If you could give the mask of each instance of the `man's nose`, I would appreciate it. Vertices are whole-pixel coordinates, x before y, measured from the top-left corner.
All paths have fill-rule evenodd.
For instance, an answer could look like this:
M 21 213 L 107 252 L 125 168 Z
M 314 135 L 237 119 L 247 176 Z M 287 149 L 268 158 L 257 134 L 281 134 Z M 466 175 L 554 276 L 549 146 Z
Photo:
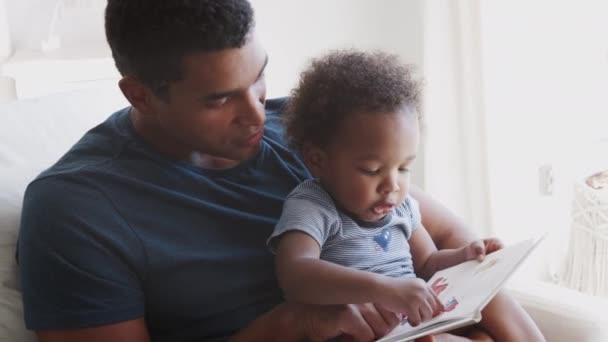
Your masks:
M 248 91 L 246 95 L 242 105 L 239 109 L 239 120 L 242 125 L 256 127 L 262 126 L 265 120 L 264 99 L 259 97 L 253 91 Z

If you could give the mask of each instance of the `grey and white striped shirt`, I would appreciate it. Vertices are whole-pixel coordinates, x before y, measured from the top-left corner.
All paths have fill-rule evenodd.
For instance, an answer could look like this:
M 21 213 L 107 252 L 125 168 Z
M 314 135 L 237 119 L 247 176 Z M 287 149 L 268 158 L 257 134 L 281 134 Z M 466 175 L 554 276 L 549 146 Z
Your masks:
M 356 220 L 339 210 L 331 197 L 316 180 L 307 180 L 300 184 L 288 195 L 283 207 L 283 212 L 268 243 L 272 251 L 281 234 L 291 231 L 300 231 L 306 233 L 316 240 L 321 248 L 321 259 L 344 266 L 394 277 L 415 276 L 412 259 L 408 242 L 414 230 L 421 226 L 421 219 L 418 204 L 415 199 L 408 196 L 404 202 L 387 215 L 382 220 L 374 222 L 363 222 Z

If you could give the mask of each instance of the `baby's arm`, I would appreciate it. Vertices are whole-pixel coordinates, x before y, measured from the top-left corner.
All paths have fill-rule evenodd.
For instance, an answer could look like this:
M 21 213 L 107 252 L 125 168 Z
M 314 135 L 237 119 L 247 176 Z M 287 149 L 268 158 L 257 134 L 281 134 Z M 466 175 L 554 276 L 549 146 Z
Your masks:
M 319 259 L 320 255 L 320 246 L 312 237 L 305 233 L 297 231 L 290 231 L 281 235 L 276 248 L 276 269 L 279 283 L 288 299 L 311 304 L 353 304 L 373 302 L 393 312 L 406 314 L 411 324 L 416 325 L 420 322 L 430 318 L 437 312 L 441 310 L 442 306 L 435 294 L 421 279 L 413 278 L 393 278 L 369 272 L 349 268 Z
M 470 260 L 476 259 L 481 261 L 486 255 L 502 248 L 502 244 L 498 239 L 492 238 L 477 240 L 461 248 L 437 250 L 430 236 L 424 227 L 421 226 L 414 231 L 410 240 L 410 245 L 414 263 L 414 268 L 418 276 L 428 280 L 435 272 L 461 263 Z
M 381 280 L 379 275 L 345 267 L 329 262 L 320 259 L 320 248 L 317 242 L 306 233 L 298 231 L 292 231 L 282 234 L 276 248 L 276 269 L 279 283 L 288 299 L 310 304 L 350 304 L 372 302 L 371 295 Z

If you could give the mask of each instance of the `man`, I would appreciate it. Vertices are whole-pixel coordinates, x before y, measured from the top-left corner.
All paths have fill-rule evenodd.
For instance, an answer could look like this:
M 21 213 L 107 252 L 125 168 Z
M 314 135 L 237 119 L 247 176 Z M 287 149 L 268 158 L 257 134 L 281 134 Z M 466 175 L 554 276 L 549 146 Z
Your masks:
M 106 12 L 106 33 L 117 67 L 123 76 L 118 85 L 132 106 L 110 116 L 107 121 L 90 131 L 56 164 L 31 183 L 25 195 L 18 251 L 27 328 L 35 330 L 41 341 L 221 341 L 295 341 L 307 338 L 320 341 L 345 333 L 365 341 L 384 334 L 399 322 L 372 304 L 352 306 L 316 307 L 283 302 L 274 275 L 273 260 L 264 243 L 280 214 L 283 198 L 295 185 L 310 176 L 301 161 L 284 146 L 280 121 L 281 101 L 265 101 L 264 69 L 269 60 L 255 35 L 252 9 L 245 0 L 109 0 Z M 426 225 L 439 247 L 457 246 L 472 238 L 457 219 L 421 193 L 413 193 L 420 201 Z M 540 335 L 524 312 L 506 296 L 492 303 L 496 308 L 488 311 L 492 321 L 508 330 L 514 341 Z M 509 317 L 497 318 L 502 309 Z

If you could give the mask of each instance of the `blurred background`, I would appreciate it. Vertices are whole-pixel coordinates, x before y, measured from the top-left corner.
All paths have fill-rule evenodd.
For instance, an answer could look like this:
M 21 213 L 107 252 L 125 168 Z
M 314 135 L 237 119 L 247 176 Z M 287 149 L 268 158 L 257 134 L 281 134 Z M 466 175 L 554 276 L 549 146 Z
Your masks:
M 608 1 L 438 0 L 281 0 L 252 0 L 257 20 L 257 30 L 271 58 L 266 73 L 269 97 L 285 96 L 298 79 L 299 73 L 311 58 L 336 48 L 380 49 L 398 54 L 406 62 L 416 66 L 417 74 L 424 81 L 423 150 L 416 166 L 414 182 L 466 220 L 480 236 L 498 236 L 508 243 L 547 233 L 546 241 L 518 274 L 525 292 L 567 300 L 559 289 L 570 288 L 591 298 L 608 297 L 608 183 L 601 175 L 590 180 L 589 176 L 608 170 Z M 25 100 L 88 87 L 114 87 L 118 78 L 104 37 L 102 0 L 0 0 L 0 101 Z

